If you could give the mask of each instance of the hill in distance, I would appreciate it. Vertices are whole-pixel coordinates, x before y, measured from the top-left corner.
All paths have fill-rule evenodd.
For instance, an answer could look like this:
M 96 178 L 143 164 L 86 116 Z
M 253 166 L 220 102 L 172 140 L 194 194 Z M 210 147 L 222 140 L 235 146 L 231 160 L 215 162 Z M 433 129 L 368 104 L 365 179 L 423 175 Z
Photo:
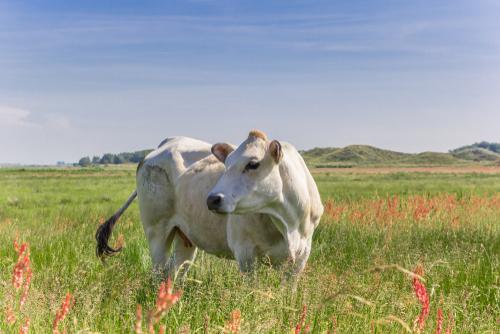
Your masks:
M 449 166 L 468 165 L 480 163 L 489 164 L 500 164 L 500 153 L 494 150 L 500 150 L 500 144 L 495 144 L 483 142 L 452 150 L 447 153 L 437 152 L 424 152 L 415 154 L 398 152 L 389 150 L 382 149 L 367 145 L 352 145 L 341 148 L 316 148 L 300 152 L 310 167 L 321 168 L 349 167 L 358 166 Z
M 482 142 L 473 144 L 473 145 L 464 146 L 450 151 L 452 155 L 458 158 L 466 160 L 478 161 L 499 161 L 500 157 L 500 143 L 487 143 L 489 142 Z

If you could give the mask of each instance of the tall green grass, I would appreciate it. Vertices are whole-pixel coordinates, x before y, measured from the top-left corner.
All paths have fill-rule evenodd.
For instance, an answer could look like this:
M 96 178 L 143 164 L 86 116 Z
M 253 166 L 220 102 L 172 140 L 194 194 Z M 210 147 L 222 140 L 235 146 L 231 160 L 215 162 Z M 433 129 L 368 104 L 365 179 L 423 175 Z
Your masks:
M 406 330 L 393 318 L 397 318 L 411 326 L 421 309 L 413 291 L 410 278 L 396 269 L 372 270 L 388 264 L 397 264 L 412 271 L 420 263 L 425 269 L 425 284 L 431 297 L 431 311 L 425 332 L 433 333 L 437 308 L 441 308 L 446 316 L 453 313 L 456 333 L 497 332 L 500 317 L 500 208 L 481 208 L 472 213 L 460 206 L 456 211 L 460 218 L 458 225 L 452 225 L 449 220 L 437 218 L 417 224 L 413 219 L 402 220 L 390 225 L 355 223 L 349 213 L 334 219 L 325 215 L 314 236 L 313 250 L 306 269 L 296 284 L 282 284 L 283 273 L 261 265 L 254 275 L 241 276 L 234 261 L 220 259 L 200 252 L 185 282 L 176 282 L 176 288 L 184 291 L 180 302 L 171 309 L 163 321 L 173 333 L 186 329 L 193 333 L 201 333 L 208 322 L 209 333 L 221 333 L 233 309 L 240 309 L 242 318 L 242 333 L 289 333 L 299 320 L 302 306 L 307 305 L 306 323 L 310 325 L 311 333 L 325 333 L 335 321 L 338 333 L 400 333 Z M 31 289 L 24 312 L 31 318 L 30 333 L 47 333 L 51 331 L 53 318 L 67 291 L 73 292 L 75 303 L 65 323 L 70 332 L 128 333 L 133 331 L 136 305 L 141 304 L 147 309 L 153 306 L 158 285 L 157 279 L 150 273 L 151 263 L 136 204 L 132 205 L 118 223 L 115 235 L 124 234 L 125 244 L 123 252 L 103 265 L 95 256 L 94 234 L 100 220 L 112 214 L 135 188 L 134 169 L 96 169 L 54 170 L 0 170 L 0 300 L 4 303 L 9 288 L 15 254 L 12 243 L 16 236 L 30 243 L 33 274 Z M 458 200 L 477 197 L 491 198 L 500 192 L 500 175 L 462 174 L 397 173 L 384 175 L 352 174 L 316 175 L 323 200 L 331 199 L 340 205 L 351 206 L 396 194 L 404 204 L 414 194 L 430 197 L 444 193 L 453 193 Z M 18 333 L 18 328 L 6 325 L 4 314 L 0 314 L 0 331 Z

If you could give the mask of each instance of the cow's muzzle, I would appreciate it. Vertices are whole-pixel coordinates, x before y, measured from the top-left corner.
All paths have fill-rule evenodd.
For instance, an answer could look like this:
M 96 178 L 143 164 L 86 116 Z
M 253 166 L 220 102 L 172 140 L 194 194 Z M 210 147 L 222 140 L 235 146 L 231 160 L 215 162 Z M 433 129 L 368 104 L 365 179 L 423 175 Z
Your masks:
M 214 211 L 222 214 L 221 210 L 224 200 L 224 195 L 220 193 L 216 194 L 210 194 L 207 199 L 207 206 L 209 210 Z

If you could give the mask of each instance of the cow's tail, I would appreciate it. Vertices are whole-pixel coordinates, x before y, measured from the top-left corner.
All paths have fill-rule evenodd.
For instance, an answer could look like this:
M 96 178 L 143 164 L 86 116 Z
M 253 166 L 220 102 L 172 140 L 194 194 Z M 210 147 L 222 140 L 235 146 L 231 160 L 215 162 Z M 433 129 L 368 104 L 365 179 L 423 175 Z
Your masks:
M 106 221 L 98 227 L 95 236 L 97 242 L 96 251 L 96 255 L 104 261 L 105 257 L 113 255 L 121 251 L 121 247 L 116 248 L 116 249 L 109 246 L 108 242 L 112 232 L 113 227 L 120 217 L 130 205 L 137 196 L 137 190 L 134 190 L 124 205 L 117 211 Z

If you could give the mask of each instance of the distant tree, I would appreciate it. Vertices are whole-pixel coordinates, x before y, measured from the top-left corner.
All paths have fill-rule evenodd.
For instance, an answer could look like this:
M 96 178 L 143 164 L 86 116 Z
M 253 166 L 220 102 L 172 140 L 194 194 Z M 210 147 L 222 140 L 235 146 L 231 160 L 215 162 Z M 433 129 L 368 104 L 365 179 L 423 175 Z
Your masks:
M 452 153 L 458 153 L 461 151 L 475 149 L 480 148 L 491 151 L 496 153 L 500 153 L 500 143 L 492 143 L 484 141 L 481 142 L 472 144 L 472 145 L 463 146 L 456 149 L 449 151 Z
M 490 144 L 488 142 L 484 141 L 481 142 L 476 144 L 478 147 L 486 149 L 489 149 Z
M 141 150 L 143 151 L 138 151 L 134 152 L 131 158 L 130 157 L 130 161 L 134 163 L 138 163 L 142 161 L 146 156 L 148 154 L 153 150 Z
M 86 167 L 91 165 L 91 161 L 89 157 L 84 157 L 79 160 L 78 165 L 83 166 L 81 167 Z
M 138 163 L 144 160 L 145 156 L 153 150 L 149 149 L 148 150 L 144 150 L 132 152 L 123 152 L 118 154 L 106 153 L 101 157 L 97 156 L 93 156 L 91 163 L 94 164 L 115 164 L 134 163 Z
M 124 153 L 119 153 L 118 156 L 121 161 L 123 161 L 119 163 L 126 163 L 132 161 L 130 160 L 133 156 L 133 153 L 127 152 L 122 152 Z
M 491 150 L 497 153 L 500 153 L 500 143 L 491 143 L 490 146 L 490 150 Z
M 114 155 L 113 160 L 113 164 L 122 164 L 126 162 L 126 161 L 122 155 Z
M 103 155 L 100 160 L 100 164 L 113 164 L 114 162 L 114 155 L 110 153 L 107 153 Z

